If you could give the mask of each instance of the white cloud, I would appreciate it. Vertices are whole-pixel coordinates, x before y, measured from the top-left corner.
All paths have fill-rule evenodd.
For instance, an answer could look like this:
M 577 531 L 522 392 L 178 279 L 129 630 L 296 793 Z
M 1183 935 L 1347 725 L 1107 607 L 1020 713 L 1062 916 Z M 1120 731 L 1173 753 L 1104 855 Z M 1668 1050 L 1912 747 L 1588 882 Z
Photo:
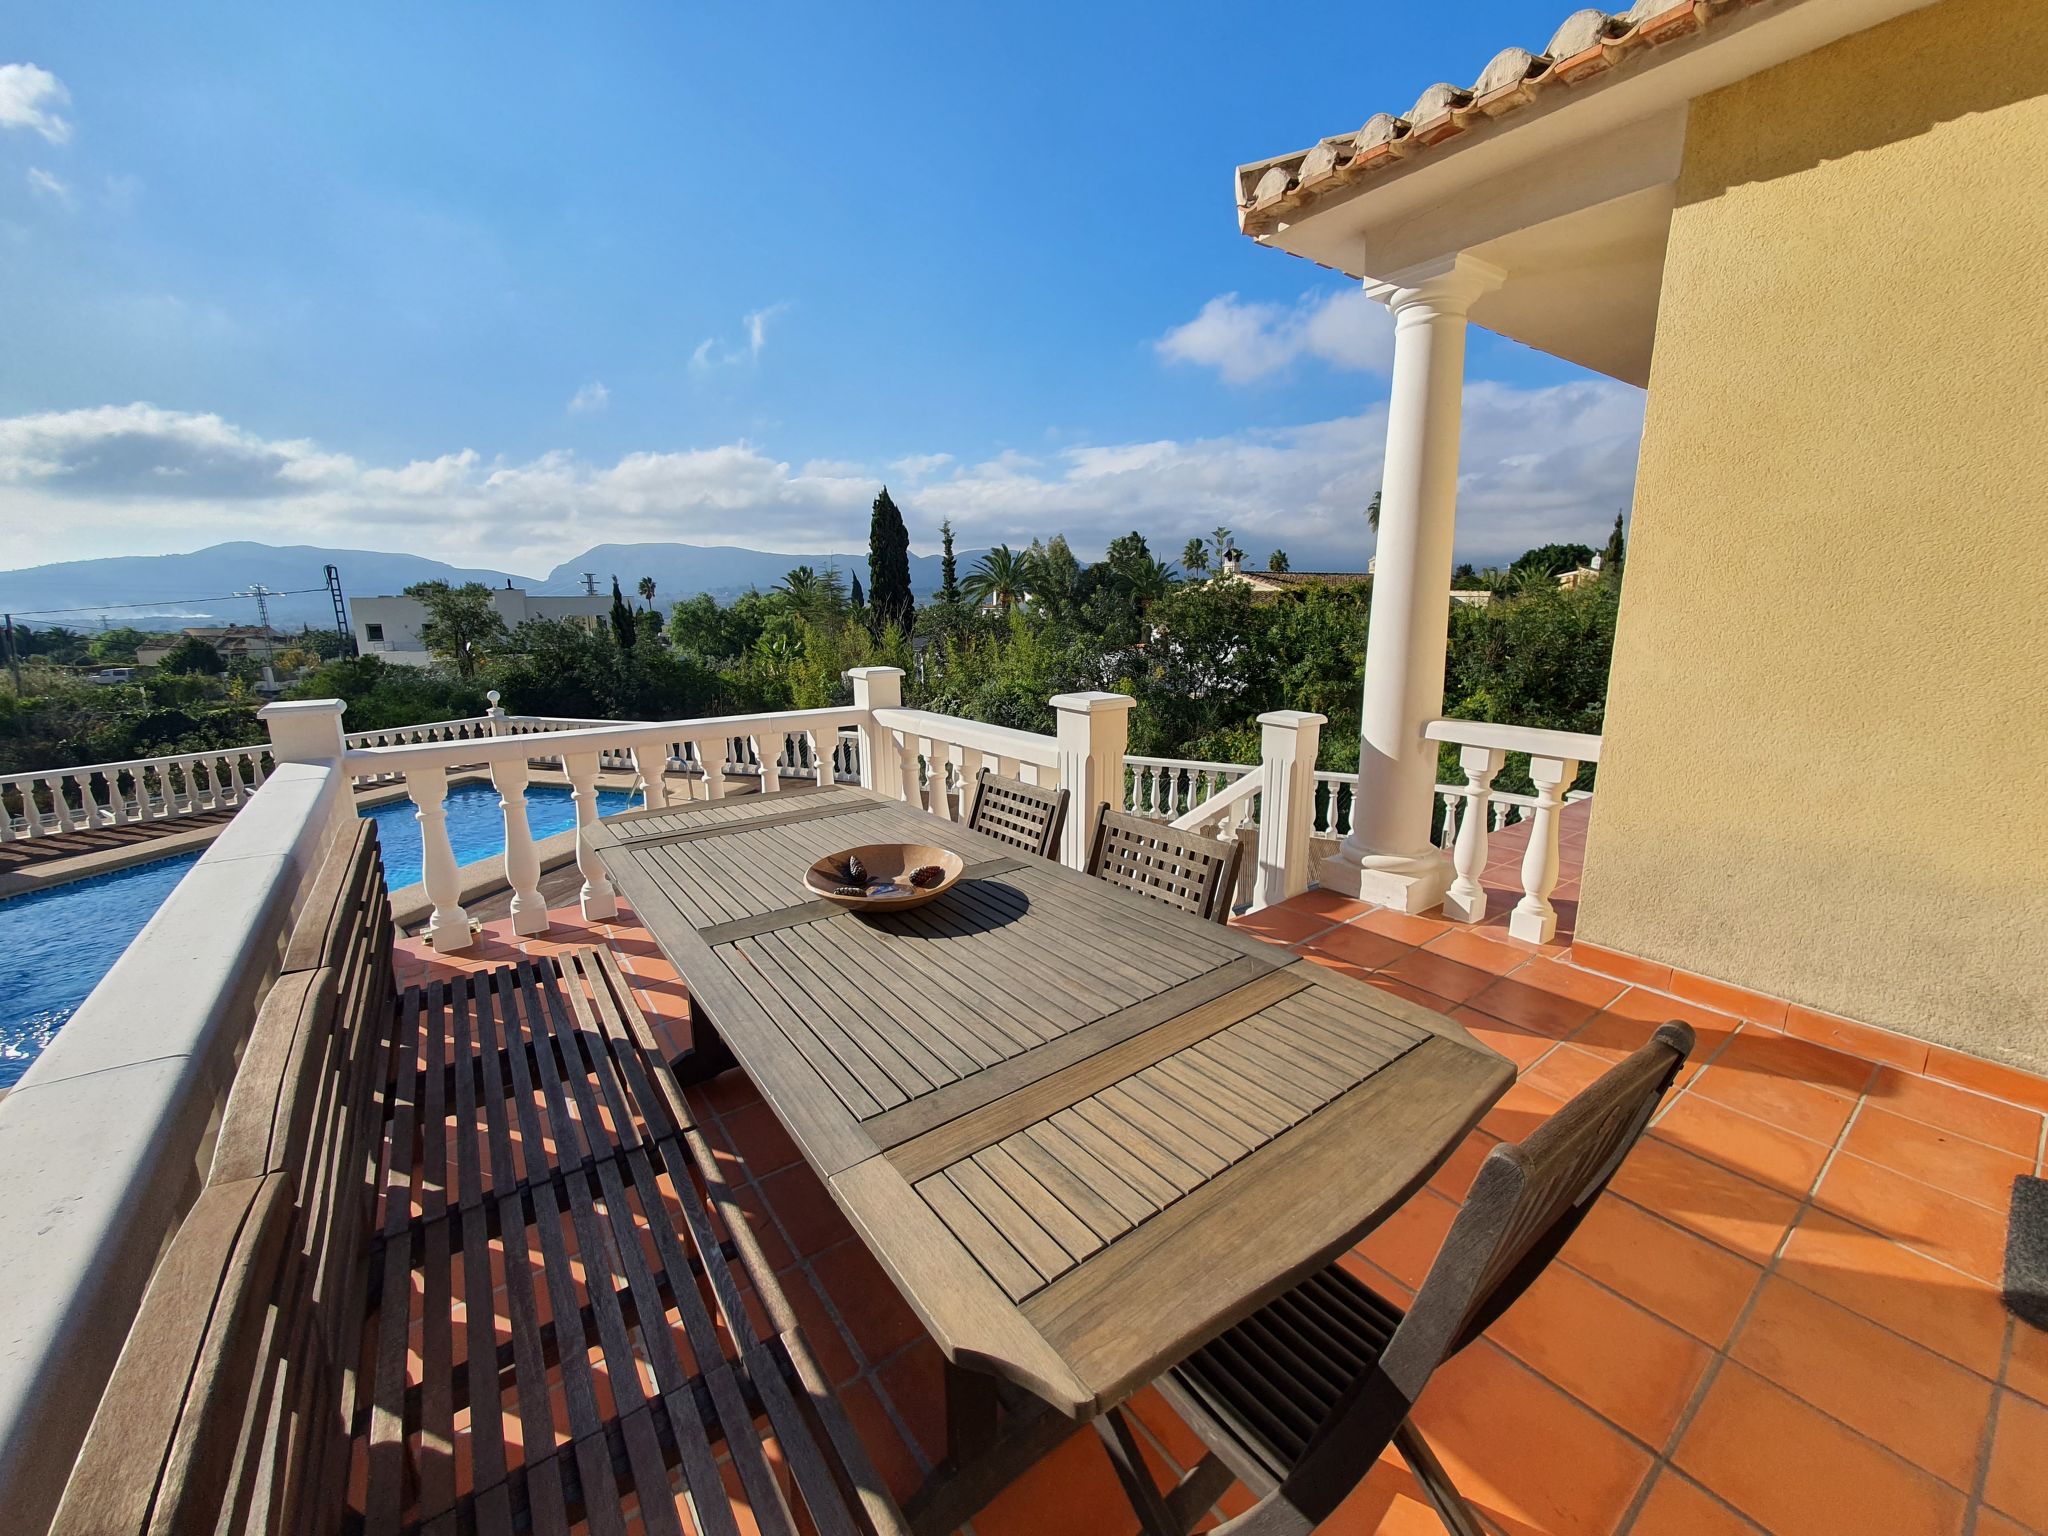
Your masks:
M 57 77 L 33 64 L 0 64 L 0 128 L 22 128 L 38 133 L 51 144 L 65 144 L 71 136 L 71 124 L 53 109 L 70 104 L 69 92 Z
M 790 306 L 784 301 L 744 314 L 740 324 L 745 339 L 736 346 L 726 347 L 715 337 L 707 337 L 692 351 L 691 368 L 701 372 L 717 367 L 757 363 L 766 345 L 769 322 L 787 311 Z
M 1316 357 L 1336 370 L 1385 372 L 1392 359 L 1392 323 L 1387 311 L 1357 287 L 1306 296 L 1294 306 L 1243 301 L 1233 292 L 1210 299 L 1195 318 L 1169 331 L 1154 345 L 1166 360 L 1213 368 L 1229 383 L 1247 383 L 1281 372 L 1303 357 Z
M 610 391 L 601 381 L 593 380 L 577 390 L 568 403 L 566 408 L 569 414 L 586 414 L 602 411 L 608 403 Z
M 59 177 L 39 167 L 31 167 L 26 174 L 26 179 L 31 191 L 37 195 L 51 198 L 67 207 L 71 206 L 73 200 L 70 187 Z
M 921 481 L 956 462 L 953 454 L 942 452 L 933 453 L 908 455 L 892 461 L 889 467 L 894 473 L 909 481 Z
M 0 528 L 38 528 L 35 560 L 135 551 L 139 527 L 156 548 L 188 547 L 233 537 L 394 547 L 499 569 L 544 568 L 596 543 L 671 540 L 817 553 L 859 542 L 882 471 L 856 462 L 817 459 L 795 467 L 746 441 L 705 448 L 630 453 L 606 465 L 559 450 L 517 463 L 466 448 L 396 466 L 366 465 L 302 439 L 267 439 L 219 418 L 140 404 L 0 419 Z M 914 531 L 925 540 L 950 516 L 964 548 L 1064 533 L 1085 555 L 1135 526 L 1163 552 L 1224 522 L 1253 553 L 1284 545 L 1298 569 L 1362 569 L 1372 543 L 1362 512 L 1379 484 L 1386 415 L 1382 406 L 1358 416 L 1202 438 L 1069 446 L 1035 456 L 1013 451 L 965 464 L 943 454 L 915 455 L 887 466 L 896 477 L 912 462 L 952 472 L 897 487 Z M 1627 386 L 1596 380 L 1533 390 L 1479 381 L 1466 388 L 1458 557 L 1488 561 L 1552 539 L 1599 540 L 1631 494 L 1643 395 Z

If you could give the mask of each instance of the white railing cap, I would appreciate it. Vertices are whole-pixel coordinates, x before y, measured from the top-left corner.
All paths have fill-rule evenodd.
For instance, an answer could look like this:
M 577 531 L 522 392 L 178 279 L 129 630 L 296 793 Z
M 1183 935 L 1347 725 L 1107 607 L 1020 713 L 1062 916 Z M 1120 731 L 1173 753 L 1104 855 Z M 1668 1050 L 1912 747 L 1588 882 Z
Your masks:
M 1059 746 L 1054 738 L 1005 726 L 993 725 L 929 711 L 885 706 L 872 711 L 877 726 L 911 736 L 919 736 L 1046 767 L 1055 765 Z
M 1131 695 L 1101 691 L 1082 691 L 1055 695 L 1047 703 L 1057 711 L 1094 713 L 1127 711 L 1134 707 L 1136 701 Z
M 1446 719 L 1430 721 L 1424 728 L 1424 737 L 1429 740 L 1518 752 L 1585 763 L 1599 761 L 1602 738 L 1596 735 L 1493 723 Z

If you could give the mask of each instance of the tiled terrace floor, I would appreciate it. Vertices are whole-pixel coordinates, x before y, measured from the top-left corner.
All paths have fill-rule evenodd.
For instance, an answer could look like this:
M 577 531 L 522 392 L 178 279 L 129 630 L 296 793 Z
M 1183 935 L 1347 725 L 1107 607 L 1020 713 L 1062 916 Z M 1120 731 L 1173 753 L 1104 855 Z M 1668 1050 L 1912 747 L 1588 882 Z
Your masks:
M 1421 1278 L 1481 1157 L 1496 1138 L 1518 1138 L 1667 1017 L 1689 1020 L 1700 1042 L 1679 1090 L 1558 1263 L 1486 1337 L 1438 1374 L 1417 1410 L 1420 1426 L 1492 1529 L 1509 1534 L 1630 1532 L 1635 1536 L 1888 1536 L 2048 1534 L 2048 1336 L 2008 1319 L 1996 1295 L 2010 1178 L 2043 1171 L 2043 1114 L 1574 965 L 1567 942 L 1538 949 L 1507 939 L 1500 920 L 1469 930 L 1313 893 L 1250 919 L 1244 927 L 1451 1015 L 1521 1067 L 1518 1083 L 1429 1187 L 1346 1259 L 1373 1284 L 1404 1301 Z M 907 1495 L 942 1450 L 939 1354 L 742 1075 L 729 1072 L 699 1096 L 781 1279 L 883 1473 Z M 1127 1534 L 1136 1528 L 1094 1435 L 1075 1436 L 973 1522 L 975 1536 Z M 586 927 L 571 909 L 545 940 L 514 942 L 502 922 L 457 963 L 403 940 L 400 980 L 421 981 L 438 965 L 490 965 L 558 945 L 609 941 L 633 974 L 642 1007 L 681 1037 L 683 988 L 646 932 L 629 919 Z M 1402 1466 L 1382 1459 L 1327 1530 L 1395 1536 L 1442 1531 Z M 1154 1393 L 1137 1404 L 1162 1476 L 1199 1454 L 1191 1436 Z M 1582 832 L 1573 830 L 1558 909 L 1569 918 Z M 1496 844 L 1504 917 L 1517 850 L 1511 835 Z

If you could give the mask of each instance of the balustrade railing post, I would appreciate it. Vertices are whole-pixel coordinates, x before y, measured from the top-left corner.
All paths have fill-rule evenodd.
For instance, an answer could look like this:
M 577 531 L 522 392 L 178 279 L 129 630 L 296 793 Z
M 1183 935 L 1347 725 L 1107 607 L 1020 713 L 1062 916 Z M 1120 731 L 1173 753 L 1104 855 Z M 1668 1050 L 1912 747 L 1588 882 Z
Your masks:
M 584 879 L 580 900 L 581 911 L 586 920 L 605 920 L 617 916 L 617 900 L 589 833 L 598 819 L 597 797 L 598 753 L 566 753 L 562 759 L 564 771 L 571 783 L 576 813 L 577 847 L 577 865 Z M 706 773 L 718 771 L 707 760 Z
M 1510 936 L 1534 943 L 1549 943 L 1556 931 L 1556 915 L 1549 898 L 1558 881 L 1560 820 L 1559 809 L 1563 792 L 1574 780 L 1579 764 L 1572 760 L 1532 755 L 1530 772 L 1537 794 L 1522 871 L 1524 894 L 1509 917 Z
M 861 787 L 891 795 L 901 795 L 903 782 L 896 758 L 893 734 L 875 723 L 871 712 L 883 708 L 901 708 L 903 669 L 879 666 L 851 668 L 846 674 L 852 688 L 854 708 L 863 714 L 856 727 L 860 736 L 859 769 Z
M 1453 850 L 1455 876 L 1443 902 L 1443 915 L 1454 921 L 1477 924 L 1485 919 L 1489 900 L 1481 883 L 1487 860 L 1491 785 L 1505 758 L 1504 750 L 1468 745 L 1460 749 L 1460 764 L 1467 777 L 1466 801 L 1459 816 Z
M 488 708 L 486 714 L 488 734 L 494 737 L 509 734 L 505 725 L 506 713 L 500 706 L 501 694 L 497 689 L 487 690 Z
M 666 776 L 668 759 L 667 743 L 637 743 L 631 750 L 637 781 L 636 787 L 641 795 L 643 806 L 650 808 L 665 808 L 670 803 Z
M 408 795 L 416 807 L 416 820 L 420 830 L 422 857 L 422 882 L 433 909 L 427 932 L 430 944 L 438 953 L 455 953 L 468 949 L 473 942 L 468 915 L 460 900 L 460 876 L 447 829 L 445 804 L 446 768 L 436 765 L 409 770 L 403 775 Z
M 788 748 L 789 736 L 786 732 L 771 731 L 757 738 L 756 749 L 761 772 L 760 787 L 762 794 L 778 793 L 780 788 L 781 761 Z
M 1306 892 L 1309 880 L 1309 841 L 1314 822 L 1315 768 L 1324 716 L 1316 713 L 1284 710 L 1261 714 L 1263 785 L 1257 833 L 1257 876 L 1250 898 L 1254 910 Z
M 540 864 L 527 815 L 524 793 L 530 780 L 530 766 L 523 757 L 499 759 L 491 764 L 491 781 L 499 793 L 504 825 L 504 869 L 512 894 L 510 911 L 514 933 L 522 936 L 543 933 L 551 926 L 545 902 L 539 888 Z
M 1124 762 L 1128 741 L 1129 713 L 1135 702 L 1130 696 L 1104 692 L 1079 692 L 1057 695 L 1049 701 L 1056 714 L 1056 785 L 1070 791 L 1070 805 L 1062 835 L 1061 861 L 1074 870 L 1084 869 L 1097 806 L 1105 802 L 1122 803 Z

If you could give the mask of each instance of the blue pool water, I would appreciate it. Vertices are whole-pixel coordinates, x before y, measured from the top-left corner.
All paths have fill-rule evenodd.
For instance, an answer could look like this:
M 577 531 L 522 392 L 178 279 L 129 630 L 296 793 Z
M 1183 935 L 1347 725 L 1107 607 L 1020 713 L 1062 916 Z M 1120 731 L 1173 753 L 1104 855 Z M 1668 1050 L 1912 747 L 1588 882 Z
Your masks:
M 200 856 L 195 851 L 0 901 L 0 1089 L 18 1080 Z M 453 787 L 445 798 L 448 828 L 458 865 L 484 859 L 503 851 L 503 826 L 496 789 L 481 783 Z M 391 889 L 419 882 L 422 871 L 419 830 L 410 801 L 401 800 L 363 813 L 377 823 Z M 536 840 L 574 828 L 574 803 L 567 789 L 545 785 L 527 790 L 527 820 Z M 599 791 L 599 814 L 609 816 L 636 803 L 625 791 Z

